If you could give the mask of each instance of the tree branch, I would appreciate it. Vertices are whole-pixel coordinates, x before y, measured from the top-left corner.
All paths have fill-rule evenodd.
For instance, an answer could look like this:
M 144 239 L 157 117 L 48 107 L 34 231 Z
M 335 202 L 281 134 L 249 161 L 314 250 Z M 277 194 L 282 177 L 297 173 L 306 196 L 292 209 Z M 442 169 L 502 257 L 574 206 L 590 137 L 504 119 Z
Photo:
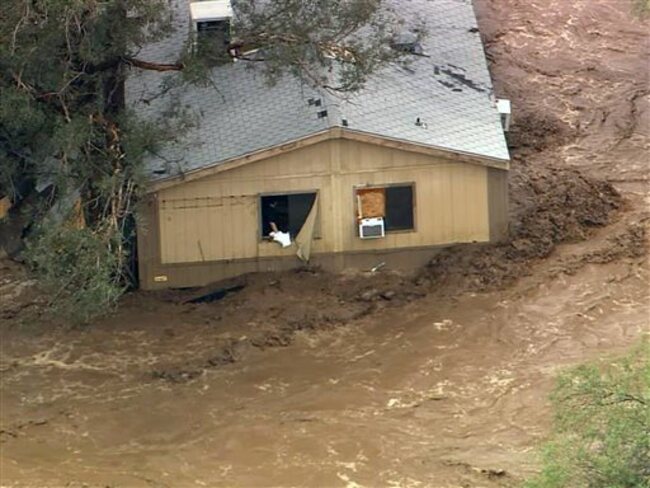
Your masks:
M 184 69 L 184 64 L 180 63 L 176 63 L 172 64 L 151 62 L 131 57 L 124 57 L 123 59 L 126 64 L 136 67 L 141 69 L 150 70 L 161 72 L 176 71 L 180 71 Z

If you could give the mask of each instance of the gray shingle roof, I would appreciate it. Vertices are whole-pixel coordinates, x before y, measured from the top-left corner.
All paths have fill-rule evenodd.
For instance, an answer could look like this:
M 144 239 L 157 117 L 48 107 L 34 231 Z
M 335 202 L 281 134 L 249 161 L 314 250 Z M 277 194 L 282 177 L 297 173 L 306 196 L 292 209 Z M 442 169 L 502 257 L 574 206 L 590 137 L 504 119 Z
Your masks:
M 238 62 L 216 68 L 212 72 L 213 87 L 186 86 L 170 89 L 160 96 L 163 77 L 157 72 L 135 71 L 127 82 L 127 102 L 142 116 L 153 119 L 166 115 L 171 107 L 183 109 L 196 115 L 197 125 L 175 141 L 169 141 L 158 155 L 148 162 L 152 179 L 163 179 L 180 173 L 218 164 L 223 161 L 275 146 L 341 125 L 345 118 L 350 130 L 501 160 L 509 160 L 509 155 L 492 91 L 492 86 L 471 0 L 393 0 L 400 13 L 424 20 L 428 34 L 422 43 L 425 56 L 415 56 L 408 68 L 390 66 L 373 75 L 363 90 L 341 98 L 315 89 L 288 75 L 270 86 L 257 63 Z M 146 46 L 139 55 L 143 59 L 170 63 L 177 59 L 185 43 L 189 13 L 188 0 L 171 0 L 176 14 L 176 34 L 158 43 Z M 309 105 L 309 98 L 322 99 L 322 107 Z M 318 112 L 327 109 L 327 117 L 318 118 Z

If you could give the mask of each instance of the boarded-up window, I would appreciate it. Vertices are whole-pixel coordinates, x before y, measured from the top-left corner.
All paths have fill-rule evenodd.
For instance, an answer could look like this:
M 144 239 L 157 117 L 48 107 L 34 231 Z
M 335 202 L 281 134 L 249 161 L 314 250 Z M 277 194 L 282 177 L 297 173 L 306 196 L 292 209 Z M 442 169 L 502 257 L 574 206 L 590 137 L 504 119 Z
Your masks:
M 301 229 L 311 209 L 317 193 L 299 193 L 295 194 L 275 195 L 261 196 L 261 232 L 263 236 L 268 236 L 272 230 L 271 226 L 271 222 L 275 223 L 278 229 L 283 232 L 288 232 L 293 238 L 297 235 Z
M 361 218 L 385 217 L 385 188 L 367 188 L 365 189 L 358 189 L 357 192 L 358 203 L 360 211 L 359 216 Z
M 386 232 L 390 231 L 409 230 L 414 229 L 414 212 L 413 185 L 393 185 L 384 187 L 364 188 L 356 190 L 358 218 L 366 218 L 383 217 Z

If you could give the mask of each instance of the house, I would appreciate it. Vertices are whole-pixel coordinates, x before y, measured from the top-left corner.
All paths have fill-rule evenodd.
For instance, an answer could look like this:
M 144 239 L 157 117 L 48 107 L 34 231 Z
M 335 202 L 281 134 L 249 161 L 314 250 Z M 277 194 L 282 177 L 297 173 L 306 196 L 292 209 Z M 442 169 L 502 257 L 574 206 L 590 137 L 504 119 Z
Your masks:
M 507 181 L 509 158 L 501 115 L 498 110 L 472 4 L 469 0 L 413 0 L 398 3 L 404 13 L 425 20 L 428 33 L 408 67 L 389 66 L 373 76 L 362 90 L 343 98 L 307 85 L 289 75 L 272 86 L 252 63 L 235 62 L 213 69 L 213 86 L 175 89 L 171 83 L 161 95 L 159 73 L 142 72 L 132 75 L 127 84 L 128 101 L 145 117 L 158 117 L 172 108 L 196 114 L 198 125 L 168 144 L 150 163 L 150 180 L 138 224 L 138 253 L 141 288 L 148 289 L 197 286 L 248 272 L 285 269 L 301 265 L 304 259 L 333 271 L 349 268 L 367 269 L 383 262 L 389 268 L 413 269 L 426 263 L 442 247 L 460 243 L 499 241 L 507 231 Z M 182 47 L 191 19 L 188 0 L 173 0 L 180 36 L 146 47 L 143 58 L 169 63 Z

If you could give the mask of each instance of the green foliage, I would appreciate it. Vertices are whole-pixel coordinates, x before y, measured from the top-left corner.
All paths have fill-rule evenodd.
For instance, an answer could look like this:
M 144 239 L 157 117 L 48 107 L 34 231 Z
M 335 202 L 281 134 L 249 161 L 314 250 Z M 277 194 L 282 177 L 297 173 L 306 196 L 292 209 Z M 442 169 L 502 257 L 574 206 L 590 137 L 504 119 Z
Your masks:
M 111 310 L 124 290 L 124 285 L 121 279 L 120 256 L 116 251 L 119 247 L 120 236 L 116 234 L 100 235 L 87 228 L 75 228 L 69 225 L 49 223 L 42 226 L 29 241 L 25 256 L 32 267 L 39 275 L 41 285 L 50 295 L 48 312 L 73 324 L 82 324 Z
M 402 19 L 388 9 L 381 0 L 359 0 L 351 2 L 344 0 L 288 0 L 264 3 L 257 0 L 241 0 L 235 3 L 239 15 L 234 27 L 235 37 L 244 49 L 259 48 L 269 80 L 273 81 L 287 71 L 311 84 L 337 91 L 351 91 L 362 87 L 370 74 L 386 63 L 401 60 L 401 54 L 391 48 L 391 42 L 402 29 Z
M 129 0 L 129 15 L 126 15 L 126 4 L 120 0 L 104 2 L 68 0 L 5 0 L 0 19 L 0 158 L 0 193 L 17 196 L 18 182 L 57 179 L 74 188 L 85 187 L 88 195 L 93 180 L 140 164 L 140 159 L 127 157 L 119 148 L 119 127 L 117 117 L 126 118 L 120 113 L 123 105 L 122 83 L 127 73 L 125 59 L 142 44 L 160 38 L 171 31 L 166 0 Z
M 552 438 L 543 449 L 543 470 L 537 477 L 526 484 L 526 488 L 650 488 L 650 341 L 645 340 L 629 356 L 607 364 L 587 364 L 574 369 L 560 376 L 552 398 L 556 411 L 555 428 Z

